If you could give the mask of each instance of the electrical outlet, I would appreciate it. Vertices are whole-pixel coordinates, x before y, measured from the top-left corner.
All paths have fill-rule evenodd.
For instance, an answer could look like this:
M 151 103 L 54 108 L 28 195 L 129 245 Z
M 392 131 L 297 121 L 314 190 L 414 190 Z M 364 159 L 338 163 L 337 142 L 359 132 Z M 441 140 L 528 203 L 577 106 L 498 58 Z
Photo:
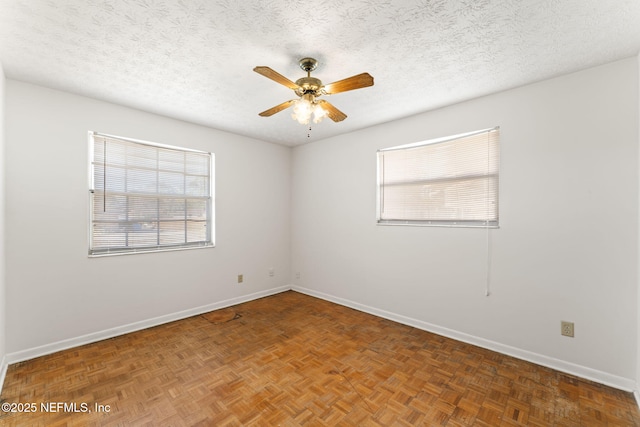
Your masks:
M 237 283 L 243 283 L 243 274 L 238 274 L 237 279 Z
M 569 337 L 574 337 L 574 324 L 573 322 L 561 321 L 561 335 Z
M 301 273 L 300 272 L 296 272 L 295 277 L 298 281 L 301 277 Z
M 273 277 L 275 276 L 275 272 L 274 268 L 270 268 L 268 272 L 269 276 L 269 277 Z

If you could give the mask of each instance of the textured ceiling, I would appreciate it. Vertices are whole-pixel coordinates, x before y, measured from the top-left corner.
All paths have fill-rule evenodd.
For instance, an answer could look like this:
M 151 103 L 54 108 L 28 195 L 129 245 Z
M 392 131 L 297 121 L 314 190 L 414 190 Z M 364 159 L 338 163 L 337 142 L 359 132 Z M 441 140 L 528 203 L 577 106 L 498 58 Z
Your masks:
M 391 1 L 363 0 L 252 0 L 0 0 L 0 59 L 7 77 L 132 107 L 288 146 L 303 144 L 465 100 L 634 55 L 640 51 L 640 0 L 413 0 Z M 340 124 L 327 120 L 314 126 L 308 139 L 308 128 L 292 120 L 289 109 L 265 119 L 257 113 L 294 97 L 293 91 L 251 71 L 255 65 L 268 66 L 294 81 L 304 75 L 296 62 L 305 55 L 315 57 L 321 63 L 312 75 L 328 83 L 366 71 L 375 77 L 375 86 L 331 96 L 328 100 L 349 116 Z

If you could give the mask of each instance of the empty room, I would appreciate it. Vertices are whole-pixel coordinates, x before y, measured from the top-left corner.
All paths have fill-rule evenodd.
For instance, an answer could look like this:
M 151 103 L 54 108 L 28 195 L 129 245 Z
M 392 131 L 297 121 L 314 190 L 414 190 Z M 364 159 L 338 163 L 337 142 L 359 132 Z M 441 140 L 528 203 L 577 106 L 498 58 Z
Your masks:
M 345 1 L 113 0 L 1 0 L 0 19 L 0 424 L 11 426 L 300 426 L 518 426 L 640 426 L 640 210 L 640 2 L 633 0 L 480 1 L 462 0 Z

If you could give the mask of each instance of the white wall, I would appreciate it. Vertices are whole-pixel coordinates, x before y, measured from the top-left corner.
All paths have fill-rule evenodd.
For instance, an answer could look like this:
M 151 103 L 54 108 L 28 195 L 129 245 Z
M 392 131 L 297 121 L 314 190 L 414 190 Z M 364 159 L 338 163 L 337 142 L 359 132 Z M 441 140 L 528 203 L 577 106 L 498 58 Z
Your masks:
M 624 388 L 634 389 L 636 381 L 638 227 L 638 59 L 633 58 L 466 102 L 294 149 L 292 183 L 292 268 L 296 289 L 575 373 Z M 375 217 L 376 149 L 481 129 L 501 126 L 500 229 L 492 231 L 491 296 L 485 297 L 487 245 L 487 230 L 425 227 L 376 226 Z M 560 336 L 560 320 L 575 321 L 575 339 Z
M 5 180 L 5 159 L 4 155 L 5 147 L 5 85 L 6 81 L 2 65 L 0 62 L 0 391 L 4 380 L 4 376 L 6 372 L 6 362 L 5 358 L 6 354 L 6 307 L 5 290 L 6 286 L 5 279 Z
M 639 256 L 637 265 L 639 277 L 638 278 L 638 302 L 637 300 L 638 311 L 637 315 L 638 329 L 636 357 L 637 362 L 636 369 L 636 382 L 635 395 L 636 401 L 640 406 L 640 249 L 639 251 Z M 638 92 L 638 101 L 639 105 L 638 110 L 638 128 L 637 139 L 640 147 L 640 85 L 639 83 Z M 640 53 L 637 58 L 639 66 L 638 67 L 638 80 L 640 83 Z M 640 221 L 640 214 L 638 217 L 638 221 Z M 640 244 L 640 236 L 639 238 L 639 246 Z M 640 158 L 639 163 L 640 165 Z
M 290 283 L 290 153 L 290 148 L 259 141 L 9 79 L 6 92 L 6 155 L 8 159 L 6 184 L 7 301 L 7 352 L 13 355 L 11 362 L 104 336 L 129 330 L 132 324 L 142 328 L 152 319 L 165 322 L 175 313 L 192 313 L 194 309 L 241 301 L 279 290 Z M 216 248 L 95 258 L 87 258 L 88 224 L 88 149 L 87 134 L 89 130 L 213 152 L 216 157 Z M 244 274 L 244 282 L 241 286 L 235 281 L 238 273 Z M 269 277 L 268 269 L 275 268 L 275 277 Z

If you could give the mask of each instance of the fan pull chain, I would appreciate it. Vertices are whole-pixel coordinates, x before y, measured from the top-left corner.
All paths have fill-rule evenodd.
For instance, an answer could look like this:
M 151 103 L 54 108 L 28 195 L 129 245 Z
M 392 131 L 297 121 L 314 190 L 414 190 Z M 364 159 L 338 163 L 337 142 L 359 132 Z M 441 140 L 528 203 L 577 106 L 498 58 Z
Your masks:
M 106 187 L 107 181 L 107 142 L 105 138 L 103 148 L 104 151 L 103 154 L 104 167 L 103 165 L 103 212 L 106 212 L 106 195 L 107 185 Z
M 307 137 L 310 138 L 310 135 L 312 128 L 313 127 L 309 126 L 309 131 Z

